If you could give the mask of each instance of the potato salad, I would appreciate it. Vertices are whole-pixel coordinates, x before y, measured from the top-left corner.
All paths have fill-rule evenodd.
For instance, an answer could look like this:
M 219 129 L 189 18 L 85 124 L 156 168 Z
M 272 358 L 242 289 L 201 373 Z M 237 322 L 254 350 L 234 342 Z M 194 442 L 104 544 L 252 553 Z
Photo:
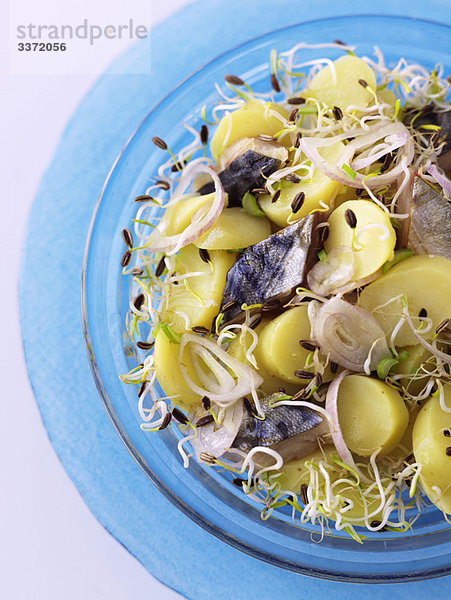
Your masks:
M 358 56 L 356 49 L 339 41 L 312 46 L 301 42 L 291 50 L 270 53 L 265 86 L 242 74 L 227 74 L 217 87 L 217 102 L 198 111 L 196 125 L 184 124 L 193 140 L 183 148 L 170 148 L 163 132 L 156 132 L 148 151 L 161 154 L 161 165 L 146 191 L 135 199 L 137 212 L 134 223 L 121 231 L 126 246 L 120 265 L 131 282 L 127 330 L 136 352 L 137 366 L 121 379 L 137 388 L 141 428 L 151 433 L 171 428 L 186 468 L 192 459 L 221 472 L 267 518 L 275 511 L 289 511 L 295 523 L 319 525 L 321 534 L 341 529 L 361 544 L 368 532 L 405 531 L 413 527 L 424 506 L 434 504 L 448 520 L 451 513 L 451 324 L 451 138 L 450 81 L 439 64 L 431 70 L 403 59 L 388 63 L 378 47 L 372 56 Z M 323 47 L 325 57 L 306 61 L 305 52 Z

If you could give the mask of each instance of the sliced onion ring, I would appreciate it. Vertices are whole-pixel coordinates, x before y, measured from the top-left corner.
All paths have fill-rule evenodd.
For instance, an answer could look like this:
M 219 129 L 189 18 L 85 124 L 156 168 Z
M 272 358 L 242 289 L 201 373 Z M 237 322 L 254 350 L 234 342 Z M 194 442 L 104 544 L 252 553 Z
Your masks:
M 383 125 L 379 124 L 371 126 L 367 129 L 359 128 L 352 129 L 342 134 L 328 138 L 316 138 L 303 137 L 301 141 L 301 148 L 314 165 L 323 173 L 330 178 L 350 187 L 360 188 L 365 186 L 373 188 L 388 184 L 395 180 L 402 172 L 404 168 L 412 162 L 414 155 L 414 146 L 407 128 L 400 122 L 390 122 Z M 394 136 L 401 133 L 404 141 L 404 150 L 405 160 L 404 165 L 400 164 L 380 175 L 368 178 L 364 175 L 357 173 L 354 180 L 342 170 L 342 165 L 351 163 L 355 153 L 359 148 L 370 145 L 383 137 Z M 332 165 L 318 153 L 320 148 L 329 146 L 352 137 L 356 138 L 348 143 L 339 159 Z
M 407 324 L 411 330 L 413 334 L 420 344 L 427 350 L 436 357 L 443 361 L 443 362 L 451 364 L 451 355 L 445 353 L 439 350 L 432 345 L 428 342 L 419 334 L 415 328 L 409 315 L 404 312 L 405 319 Z
M 337 289 L 335 293 L 341 295 L 347 294 L 353 291 L 358 288 L 360 288 L 367 285 L 382 275 L 382 270 L 381 268 L 366 277 L 362 278 L 358 280 L 352 280 L 348 282 L 348 283 Z
M 178 354 L 178 359 L 182 375 L 186 383 L 192 391 L 201 396 L 208 396 L 211 401 L 221 406 L 229 406 L 253 391 L 260 386 L 263 380 L 256 370 L 231 356 L 222 349 L 215 342 L 194 334 L 186 333 L 181 336 Z M 185 347 L 190 351 L 194 364 L 198 364 L 197 356 L 205 362 L 206 350 L 209 356 L 208 363 L 210 374 L 205 374 L 201 383 L 206 387 L 201 387 L 191 379 L 183 362 Z M 233 373 L 232 377 L 229 371 Z
M 331 436 L 338 454 L 345 464 L 355 471 L 363 481 L 367 481 L 367 479 L 360 471 L 356 465 L 351 452 L 345 443 L 339 422 L 338 413 L 338 393 L 340 385 L 345 376 L 351 374 L 351 371 L 346 369 L 335 377 L 329 386 L 326 397 L 325 409 L 329 413 L 333 426 L 333 430 L 331 430 Z
M 398 248 L 407 248 L 411 221 L 411 203 L 415 178 L 415 171 L 410 168 L 407 175 L 400 176 L 397 181 L 397 187 L 400 191 L 396 205 L 396 209 L 398 213 L 406 215 L 407 218 L 399 219 L 399 229 L 397 230 Z
M 437 182 L 443 189 L 448 197 L 451 197 L 451 180 L 444 174 L 440 171 L 436 165 L 432 165 L 426 170 Z
M 182 233 L 176 235 L 166 236 L 159 225 L 152 232 L 146 245 L 147 249 L 154 252 L 163 252 L 167 255 L 173 255 L 185 246 L 195 241 L 213 225 L 223 209 L 225 201 L 225 195 L 223 187 L 217 173 L 210 167 L 204 164 L 196 164 L 186 166 L 183 176 L 186 178 L 183 181 L 182 188 L 176 190 L 176 199 L 186 189 L 194 177 L 201 173 L 208 174 L 213 180 L 215 187 L 215 195 L 211 206 L 207 214 L 201 217 L 199 221 L 190 223 Z
M 391 152 L 393 152 L 406 144 L 409 137 L 407 130 L 406 132 L 398 133 L 387 136 L 385 140 L 384 148 L 370 155 L 368 155 L 363 158 L 359 158 L 353 161 L 350 166 L 356 171 L 369 166 Z
M 215 421 L 197 429 L 197 436 L 191 440 L 191 444 L 195 452 L 197 460 L 200 462 L 200 453 L 205 452 L 215 457 L 221 457 L 230 447 L 235 439 L 241 424 L 243 416 L 243 401 L 239 400 L 229 407 L 225 409 L 222 423 L 218 426 Z
M 324 354 L 329 356 L 332 361 L 348 369 L 358 372 L 365 372 L 365 368 L 368 358 L 370 370 L 375 370 L 381 359 L 392 357 L 387 344 L 384 332 L 372 316 L 365 310 L 349 303 L 338 297 L 334 297 L 321 305 L 313 325 L 313 336 Z
M 307 274 L 307 281 L 309 288 L 315 293 L 322 296 L 327 296 L 333 293 L 352 280 L 355 271 L 356 259 L 355 254 L 350 247 L 340 246 L 335 248 L 327 254 L 325 260 L 317 262 Z

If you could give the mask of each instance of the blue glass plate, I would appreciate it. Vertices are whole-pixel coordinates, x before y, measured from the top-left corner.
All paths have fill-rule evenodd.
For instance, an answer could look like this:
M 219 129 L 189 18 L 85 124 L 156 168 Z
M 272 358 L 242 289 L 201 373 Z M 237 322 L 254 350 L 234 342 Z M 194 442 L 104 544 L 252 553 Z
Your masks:
M 426 510 L 412 531 L 401 534 L 386 532 L 370 535 L 362 546 L 339 532 L 327 533 L 321 543 L 313 543 L 311 533 L 320 531 L 311 526 L 295 527 L 284 512 L 276 513 L 267 521 L 261 521 L 259 510 L 221 474 L 191 461 L 190 469 L 185 469 L 176 448 L 177 440 L 169 429 L 157 434 L 141 432 L 137 404 L 136 389 L 121 383 L 118 377 L 137 365 L 134 357 L 124 350 L 125 332 L 125 314 L 128 307 L 129 281 L 121 276 L 120 259 L 123 249 L 120 230 L 130 225 L 136 209 L 131 199 L 145 191 L 161 162 L 162 154 L 150 142 L 153 135 L 162 136 L 175 151 L 189 142 L 189 136 L 180 123 L 184 122 L 200 129 L 202 106 L 211 104 L 216 98 L 214 83 L 221 82 L 225 72 L 240 75 L 255 88 L 267 87 L 269 72 L 268 60 L 271 49 L 287 50 L 300 41 L 315 43 L 340 39 L 357 46 L 357 53 L 370 55 L 375 44 L 379 46 L 390 63 L 402 56 L 431 68 L 438 62 L 444 64 L 446 72 L 451 73 L 450 26 L 401 17 L 358 16 L 328 19 L 292 26 L 253 40 L 217 58 L 180 85 L 149 114 L 131 138 L 111 170 L 95 210 L 88 237 L 83 274 L 82 296 L 85 340 L 94 378 L 104 405 L 119 435 L 134 458 L 148 476 L 170 500 L 197 523 L 221 539 L 245 552 L 270 563 L 293 571 L 336 580 L 367 582 L 407 581 L 446 574 L 451 571 L 451 530 L 438 510 L 431 508 Z M 333 58 L 340 54 L 336 49 L 305 50 L 306 61 L 326 55 Z

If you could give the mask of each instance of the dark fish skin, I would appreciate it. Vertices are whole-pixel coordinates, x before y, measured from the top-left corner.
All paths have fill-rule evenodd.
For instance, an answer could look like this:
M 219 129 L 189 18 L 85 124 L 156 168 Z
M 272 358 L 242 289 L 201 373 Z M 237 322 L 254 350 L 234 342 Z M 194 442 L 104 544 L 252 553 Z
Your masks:
M 222 171 L 218 174 L 225 191 L 228 195 L 228 207 L 238 207 L 242 206 L 242 197 L 250 190 L 263 187 L 265 185 L 267 177 L 280 168 L 281 164 L 280 159 L 269 157 L 249 149 L 234 160 Z M 200 188 L 198 191 L 201 195 L 205 195 L 214 191 L 214 184 L 211 181 Z
M 444 112 L 436 113 L 436 119 L 437 123 L 441 128 L 440 138 L 441 137 L 445 138 L 446 143 L 441 153 L 443 156 L 447 151 L 451 150 L 451 110 Z
M 410 225 L 408 237 L 408 246 L 417 254 L 430 254 L 444 257 L 451 260 L 451 203 L 442 194 L 438 193 L 419 177 L 415 177 L 410 207 Z
M 255 245 L 247 247 L 237 259 L 228 272 L 221 307 L 234 300 L 235 304 L 224 313 L 223 324 L 241 314 L 241 304 L 259 304 L 275 296 L 283 295 L 287 302 L 296 287 L 304 283 L 307 273 L 317 260 L 317 253 L 321 247 L 318 234 L 317 226 L 324 218 L 323 214 L 318 212 L 307 216 Z
M 451 175 L 451 109 L 444 111 L 436 111 L 432 105 L 426 105 L 418 116 L 418 110 L 407 110 L 403 120 L 406 125 L 410 125 L 413 120 L 413 127 L 424 134 L 426 130 L 422 129 L 420 125 L 435 125 L 440 127 L 439 141 L 444 141 L 445 143 L 441 151 L 437 162 L 440 167 L 450 179 Z M 435 142 L 436 147 L 438 142 Z
M 450 179 L 451 179 L 451 150 L 446 151 L 443 155 L 443 153 L 440 155 L 437 161 L 438 166 L 443 170 L 446 176 Z
M 292 407 L 285 405 L 274 408 L 270 407 L 270 402 L 285 395 L 279 392 L 262 399 L 260 403 L 265 419 L 258 419 L 251 415 L 248 410 L 244 411 L 242 423 L 233 444 L 234 447 L 246 452 L 257 446 L 270 447 L 279 452 L 285 460 L 292 460 L 306 456 L 318 448 L 318 438 L 327 433 L 329 429 L 321 415 L 308 407 Z
M 399 249 L 407 248 L 409 239 L 411 216 L 411 204 L 413 191 L 413 187 L 416 176 L 415 171 L 409 168 L 409 177 L 402 190 L 397 201 L 396 210 L 398 214 L 407 214 L 409 217 L 399 220 L 399 227 L 396 232 L 397 239 L 396 248 Z M 403 183 L 404 175 L 401 175 L 396 183 L 399 187 Z
M 243 420 L 233 446 L 244 450 L 248 450 L 257 445 L 268 447 L 300 433 L 308 431 L 318 426 L 324 420 L 318 413 L 306 407 L 291 407 L 285 405 L 271 409 L 270 402 L 286 395 L 278 392 L 261 400 L 260 405 L 265 416 L 264 420 L 258 419 L 251 415 L 248 410 L 244 410 Z
M 451 109 L 446 111 L 440 111 L 433 110 L 433 106 L 426 105 L 418 116 L 418 110 L 409 110 L 405 113 L 404 122 L 406 125 L 410 125 L 413 120 L 413 127 L 423 132 L 427 131 L 421 128 L 422 125 L 436 125 L 441 128 L 440 137 L 444 139 L 445 145 L 441 151 L 441 155 L 444 155 L 447 151 L 451 150 Z

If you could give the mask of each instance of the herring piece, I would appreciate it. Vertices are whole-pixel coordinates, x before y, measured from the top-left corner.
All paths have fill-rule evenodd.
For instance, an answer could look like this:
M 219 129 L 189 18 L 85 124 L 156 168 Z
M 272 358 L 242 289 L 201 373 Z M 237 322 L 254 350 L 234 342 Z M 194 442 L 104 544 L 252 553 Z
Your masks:
M 442 150 L 441 155 L 443 155 L 447 152 L 451 150 L 451 109 L 444 112 L 439 112 L 435 113 L 437 125 L 441 126 L 441 131 L 440 136 L 445 140 L 445 145 Z
M 437 165 L 442 169 L 446 176 L 450 179 L 451 177 L 451 149 L 446 152 L 441 154 L 438 159 L 437 161 Z
M 402 249 L 407 248 L 408 244 L 411 219 L 411 202 L 413 191 L 413 187 L 416 176 L 414 169 L 408 168 L 408 180 L 404 182 L 405 175 L 400 176 L 397 181 L 397 186 L 399 187 L 404 183 L 403 187 L 397 201 L 396 208 L 396 213 L 406 215 L 408 216 L 397 221 L 399 226 L 396 232 L 397 240 L 396 249 Z
M 410 225 L 408 237 L 408 245 L 417 254 L 425 254 L 441 256 L 451 260 L 451 202 L 418 177 L 415 178 L 410 206 Z
M 428 140 L 433 135 L 437 135 L 438 139 L 435 142 L 435 146 L 443 144 L 437 162 L 438 166 L 443 170 L 449 179 L 451 176 L 451 108 L 439 111 L 431 104 L 427 104 L 418 114 L 418 109 L 411 109 L 405 112 L 404 123 L 407 125 L 411 125 L 414 129 L 423 134 L 431 134 L 424 137 Z M 434 125 L 440 127 L 440 133 L 428 131 L 422 126 Z M 420 142 L 424 147 L 426 142 Z
M 404 118 L 404 123 L 411 126 L 423 134 L 428 131 L 421 126 L 428 125 L 435 125 L 441 127 L 439 139 L 442 139 L 445 143 L 441 151 L 442 156 L 451 150 L 451 109 L 439 111 L 434 109 L 435 107 L 431 104 L 424 106 L 419 115 L 418 113 L 418 109 L 411 109 L 406 112 Z
M 276 171 L 288 157 L 288 151 L 277 142 L 264 141 L 257 138 L 242 138 L 225 150 L 218 163 L 219 175 L 224 191 L 228 193 L 229 207 L 241 206 L 244 194 L 253 189 L 261 188 L 265 185 L 267 177 Z M 202 195 L 211 193 L 214 189 L 210 181 L 198 190 Z
M 273 409 L 270 404 L 285 395 L 279 392 L 260 400 L 260 405 L 265 417 L 264 419 L 254 417 L 248 410 L 244 409 L 243 418 L 238 433 L 232 445 L 245 453 L 257 446 L 268 447 L 278 452 L 286 462 L 307 456 L 318 449 L 318 439 L 329 433 L 329 426 L 320 414 L 307 407 L 292 406 L 282 405 Z M 260 463 L 264 460 L 263 456 L 258 458 Z
M 307 273 L 316 261 L 318 252 L 321 246 L 317 226 L 325 216 L 318 212 L 307 216 L 255 245 L 249 247 L 243 251 L 228 272 L 221 305 L 221 312 L 225 312 L 224 323 L 240 315 L 242 303 L 249 305 L 262 303 L 276 296 L 286 301 L 290 298 L 296 288 L 305 282 Z M 223 310 L 231 302 L 235 303 L 227 311 Z
M 223 171 L 235 160 L 249 150 L 252 150 L 257 153 L 268 157 L 280 160 L 281 163 L 285 162 L 288 158 L 288 150 L 275 140 L 271 141 L 257 138 L 246 137 L 238 140 L 230 146 L 225 149 L 218 160 L 217 167 L 217 171 Z

